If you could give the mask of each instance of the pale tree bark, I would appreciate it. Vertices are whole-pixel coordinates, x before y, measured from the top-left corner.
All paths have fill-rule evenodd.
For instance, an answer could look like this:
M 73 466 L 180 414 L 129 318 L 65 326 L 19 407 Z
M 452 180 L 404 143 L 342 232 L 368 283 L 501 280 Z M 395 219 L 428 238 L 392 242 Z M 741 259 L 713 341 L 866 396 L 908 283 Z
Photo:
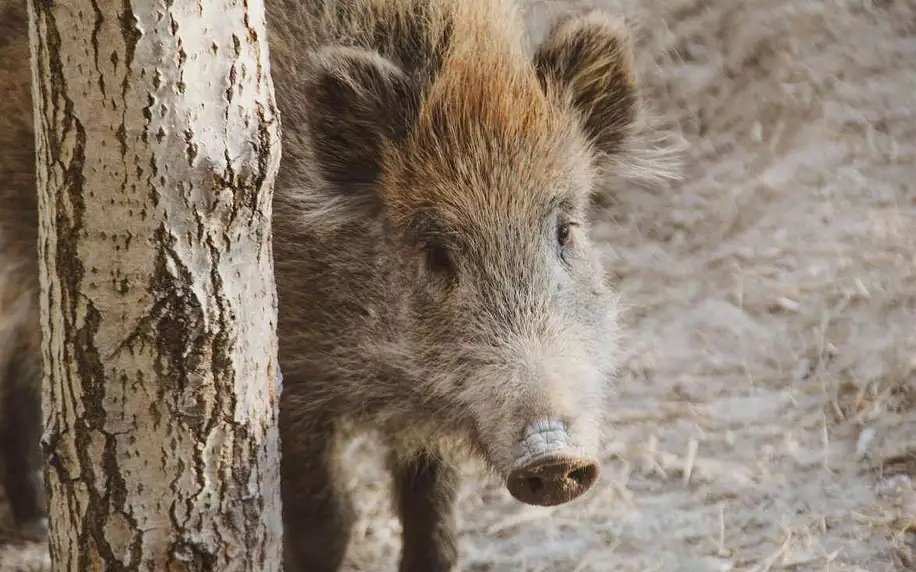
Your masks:
M 54 570 L 279 570 L 281 553 L 276 308 L 271 239 L 271 201 L 280 156 L 279 127 L 269 69 L 263 0 L 175 0 L 64 2 L 29 0 L 40 213 L 41 305 L 45 375 L 43 395 L 45 475 L 50 525 L 50 549 Z

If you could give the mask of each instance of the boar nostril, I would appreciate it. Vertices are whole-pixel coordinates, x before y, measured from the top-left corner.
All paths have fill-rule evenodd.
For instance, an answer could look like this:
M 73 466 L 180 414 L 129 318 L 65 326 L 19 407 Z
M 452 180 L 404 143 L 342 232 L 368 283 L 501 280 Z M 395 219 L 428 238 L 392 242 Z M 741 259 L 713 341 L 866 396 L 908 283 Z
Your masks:
M 507 488 L 514 498 L 529 505 L 550 506 L 562 504 L 577 498 L 590 489 L 598 479 L 599 465 L 592 459 L 576 457 L 551 457 L 541 459 L 513 471 L 508 477 Z
M 527 480 L 528 487 L 532 493 L 539 493 L 544 486 L 544 482 L 538 477 L 529 477 Z
M 589 473 L 589 467 L 581 467 L 570 472 L 567 476 L 567 478 L 571 479 L 580 485 L 586 484 L 591 477 Z

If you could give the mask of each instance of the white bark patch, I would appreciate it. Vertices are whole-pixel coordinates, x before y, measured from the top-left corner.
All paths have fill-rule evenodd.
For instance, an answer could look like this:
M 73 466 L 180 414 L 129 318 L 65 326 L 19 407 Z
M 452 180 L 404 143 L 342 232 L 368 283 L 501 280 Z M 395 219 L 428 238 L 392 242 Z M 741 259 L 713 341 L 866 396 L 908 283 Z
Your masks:
M 159 2 L 130 4 L 102 0 L 79 8 L 30 1 L 40 209 L 41 304 L 46 375 L 44 409 L 52 557 L 55 569 L 222 570 L 280 570 L 281 538 L 277 412 L 276 292 L 271 251 L 271 201 L 280 155 L 279 131 L 268 60 L 263 2 Z

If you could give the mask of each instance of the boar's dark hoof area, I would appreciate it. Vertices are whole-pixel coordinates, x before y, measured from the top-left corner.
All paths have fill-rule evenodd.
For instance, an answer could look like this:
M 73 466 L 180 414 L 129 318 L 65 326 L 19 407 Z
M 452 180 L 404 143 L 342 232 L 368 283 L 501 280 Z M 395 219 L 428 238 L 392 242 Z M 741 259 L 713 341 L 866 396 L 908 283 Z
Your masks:
M 555 506 L 574 500 L 590 489 L 598 479 L 599 465 L 591 459 L 563 457 L 542 460 L 528 466 L 514 470 L 508 477 L 507 487 L 511 495 L 518 500 L 527 504 L 541 506 Z

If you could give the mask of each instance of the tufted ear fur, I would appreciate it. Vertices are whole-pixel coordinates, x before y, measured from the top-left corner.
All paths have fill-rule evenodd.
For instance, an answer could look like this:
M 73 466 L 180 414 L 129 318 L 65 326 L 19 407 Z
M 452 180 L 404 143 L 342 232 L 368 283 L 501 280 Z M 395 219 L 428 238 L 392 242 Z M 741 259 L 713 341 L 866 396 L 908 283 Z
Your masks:
M 637 118 L 639 104 L 635 82 L 634 64 L 627 31 L 622 21 L 600 11 L 592 11 L 560 20 L 549 32 L 546 38 L 535 52 L 534 60 L 541 82 L 564 91 L 581 115 L 585 131 L 597 149 L 608 154 L 616 154 L 625 142 Z
M 311 65 L 305 87 L 305 104 L 315 161 L 324 180 L 344 192 L 364 189 L 376 182 L 381 171 L 385 146 L 404 138 L 417 112 L 419 94 L 409 77 L 394 63 L 377 52 L 357 48 L 335 47 L 323 48 L 312 54 Z

